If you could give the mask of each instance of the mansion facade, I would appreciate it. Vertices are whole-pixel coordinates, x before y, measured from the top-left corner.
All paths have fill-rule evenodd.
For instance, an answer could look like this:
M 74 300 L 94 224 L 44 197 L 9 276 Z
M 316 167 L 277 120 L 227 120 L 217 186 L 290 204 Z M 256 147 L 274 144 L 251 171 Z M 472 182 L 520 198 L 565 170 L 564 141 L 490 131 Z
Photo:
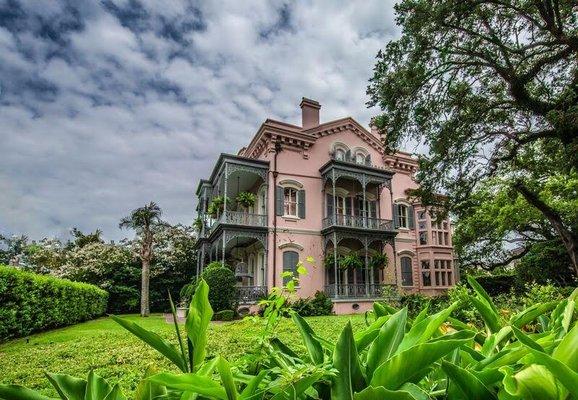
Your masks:
M 452 242 L 452 231 L 449 219 L 438 220 L 435 213 L 408 199 L 407 190 L 418 188 L 414 178 L 418 165 L 417 160 L 407 153 L 384 154 L 382 142 L 376 129 L 367 130 L 351 117 L 320 123 L 320 103 L 303 97 L 301 104 L 302 126 L 266 119 L 249 144 L 235 155 L 221 154 L 209 178 L 200 181 L 197 187 L 199 227 L 197 275 L 209 262 L 220 261 L 234 268 L 238 279 L 241 306 L 249 307 L 266 294 L 271 287 L 282 285 L 287 276 L 284 272 L 295 272 L 298 261 L 302 260 L 309 273 L 299 277 L 297 294 L 302 297 L 312 296 L 318 291 L 324 291 L 333 299 L 335 313 L 363 312 L 392 289 L 429 295 L 439 294 L 453 286 L 457 279 Z M 315 260 L 313 266 L 305 261 L 309 256 Z

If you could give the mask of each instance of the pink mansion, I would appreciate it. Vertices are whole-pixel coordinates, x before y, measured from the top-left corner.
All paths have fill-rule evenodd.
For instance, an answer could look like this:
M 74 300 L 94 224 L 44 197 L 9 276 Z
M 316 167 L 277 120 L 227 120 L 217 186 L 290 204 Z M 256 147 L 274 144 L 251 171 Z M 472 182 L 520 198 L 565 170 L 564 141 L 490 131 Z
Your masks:
M 377 130 L 367 130 L 351 117 L 320 123 L 320 103 L 304 98 L 300 105 L 302 112 L 302 127 L 268 119 L 261 126 L 249 144 L 235 155 L 221 154 L 209 179 L 199 181 L 197 211 L 203 225 L 199 233 L 197 274 L 211 261 L 220 261 L 234 267 L 239 281 L 240 305 L 251 306 L 272 287 L 283 285 L 283 271 L 294 271 L 298 261 L 313 256 L 316 266 L 304 262 L 309 274 L 300 277 L 297 293 L 303 297 L 312 296 L 317 291 L 324 291 L 333 299 L 335 313 L 364 312 L 392 286 L 404 291 L 433 295 L 451 287 L 456 279 L 450 221 L 437 222 L 423 206 L 408 200 L 405 190 L 418 187 L 413 178 L 417 168 L 417 160 L 407 153 L 399 152 L 394 155 L 384 155 Z M 236 201 L 238 193 L 253 193 L 254 204 L 248 206 Z M 216 212 L 208 207 L 214 197 L 220 197 L 224 205 Z

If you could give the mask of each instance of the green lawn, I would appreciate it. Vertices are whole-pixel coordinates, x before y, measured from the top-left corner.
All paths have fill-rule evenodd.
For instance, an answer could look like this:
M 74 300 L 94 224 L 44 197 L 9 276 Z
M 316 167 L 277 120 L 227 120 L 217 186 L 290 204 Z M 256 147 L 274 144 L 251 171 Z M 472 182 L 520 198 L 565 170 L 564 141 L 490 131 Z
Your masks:
M 90 369 L 114 383 L 119 382 L 125 394 L 131 396 L 147 365 L 155 364 L 158 368 L 173 369 L 163 358 L 107 317 L 96 320 L 31 336 L 28 341 L 24 339 L 15 340 L 0 345 L 0 383 L 21 384 L 40 391 L 47 395 L 56 395 L 43 375 L 44 371 L 63 373 L 85 377 Z M 243 320 L 225 323 L 212 323 L 209 330 L 208 351 L 209 356 L 220 354 L 233 361 L 237 359 L 248 349 L 255 345 L 255 339 L 261 331 L 263 323 L 250 320 Z M 355 330 L 364 326 L 363 315 L 342 316 L 312 317 L 307 319 L 315 331 L 321 336 L 327 339 L 336 339 L 347 320 L 351 319 Z M 162 315 L 156 315 L 146 318 L 131 315 L 126 317 L 174 342 L 173 326 L 166 323 Z M 301 347 L 301 340 L 291 321 L 287 319 L 282 322 L 278 329 L 278 336 L 297 350 Z

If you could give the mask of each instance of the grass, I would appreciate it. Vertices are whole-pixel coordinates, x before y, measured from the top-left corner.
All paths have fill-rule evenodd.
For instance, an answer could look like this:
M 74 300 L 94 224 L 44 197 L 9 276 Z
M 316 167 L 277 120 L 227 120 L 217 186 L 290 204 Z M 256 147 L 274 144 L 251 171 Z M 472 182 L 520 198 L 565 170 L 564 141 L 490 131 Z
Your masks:
M 45 371 L 85 377 L 91 369 L 113 383 L 119 383 L 129 399 L 146 369 L 151 364 L 163 369 L 176 370 L 164 358 L 141 342 L 109 318 L 102 318 L 69 327 L 33 335 L 26 339 L 19 339 L 0 345 L 0 383 L 19 384 L 41 391 L 43 394 L 54 397 L 56 393 L 49 384 L 44 375 Z M 255 345 L 256 340 L 262 329 L 262 322 L 246 319 L 224 323 L 211 323 L 208 342 L 208 356 L 222 355 L 231 361 L 237 360 Z M 312 317 L 306 318 L 316 333 L 329 340 L 335 340 L 348 319 L 352 321 L 354 329 L 359 329 L 364 326 L 363 315 L 340 316 Z M 173 325 L 166 323 L 162 315 L 154 315 L 148 318 L 131 315 L 125 317 L 175 343 Z M 290 320 L 286 319 L 279 325 L 277 335 L 294 349 L 298 350 L 302 348 L 301 338 Z

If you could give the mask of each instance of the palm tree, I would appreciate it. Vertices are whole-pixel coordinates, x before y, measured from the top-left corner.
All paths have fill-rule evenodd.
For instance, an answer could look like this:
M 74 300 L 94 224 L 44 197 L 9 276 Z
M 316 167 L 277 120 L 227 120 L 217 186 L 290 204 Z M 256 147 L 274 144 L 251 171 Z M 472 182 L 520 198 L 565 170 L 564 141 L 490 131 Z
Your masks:
M 160 208 L 155 202 L 151 202 L 147 205 L 133 210 L 129 216 L 122 219 L 119 225 L 120 228 L 134 229 L 139 237 L 140 244 L 139 255 L 142 264 L 141 283 L 141 317 L 148 317 L 150 313 L 149 300 L 149 287 L 150 267 L 153 256 L 154 234 L 154 228 L 164 223 L 160 219 L 162 212 Z

